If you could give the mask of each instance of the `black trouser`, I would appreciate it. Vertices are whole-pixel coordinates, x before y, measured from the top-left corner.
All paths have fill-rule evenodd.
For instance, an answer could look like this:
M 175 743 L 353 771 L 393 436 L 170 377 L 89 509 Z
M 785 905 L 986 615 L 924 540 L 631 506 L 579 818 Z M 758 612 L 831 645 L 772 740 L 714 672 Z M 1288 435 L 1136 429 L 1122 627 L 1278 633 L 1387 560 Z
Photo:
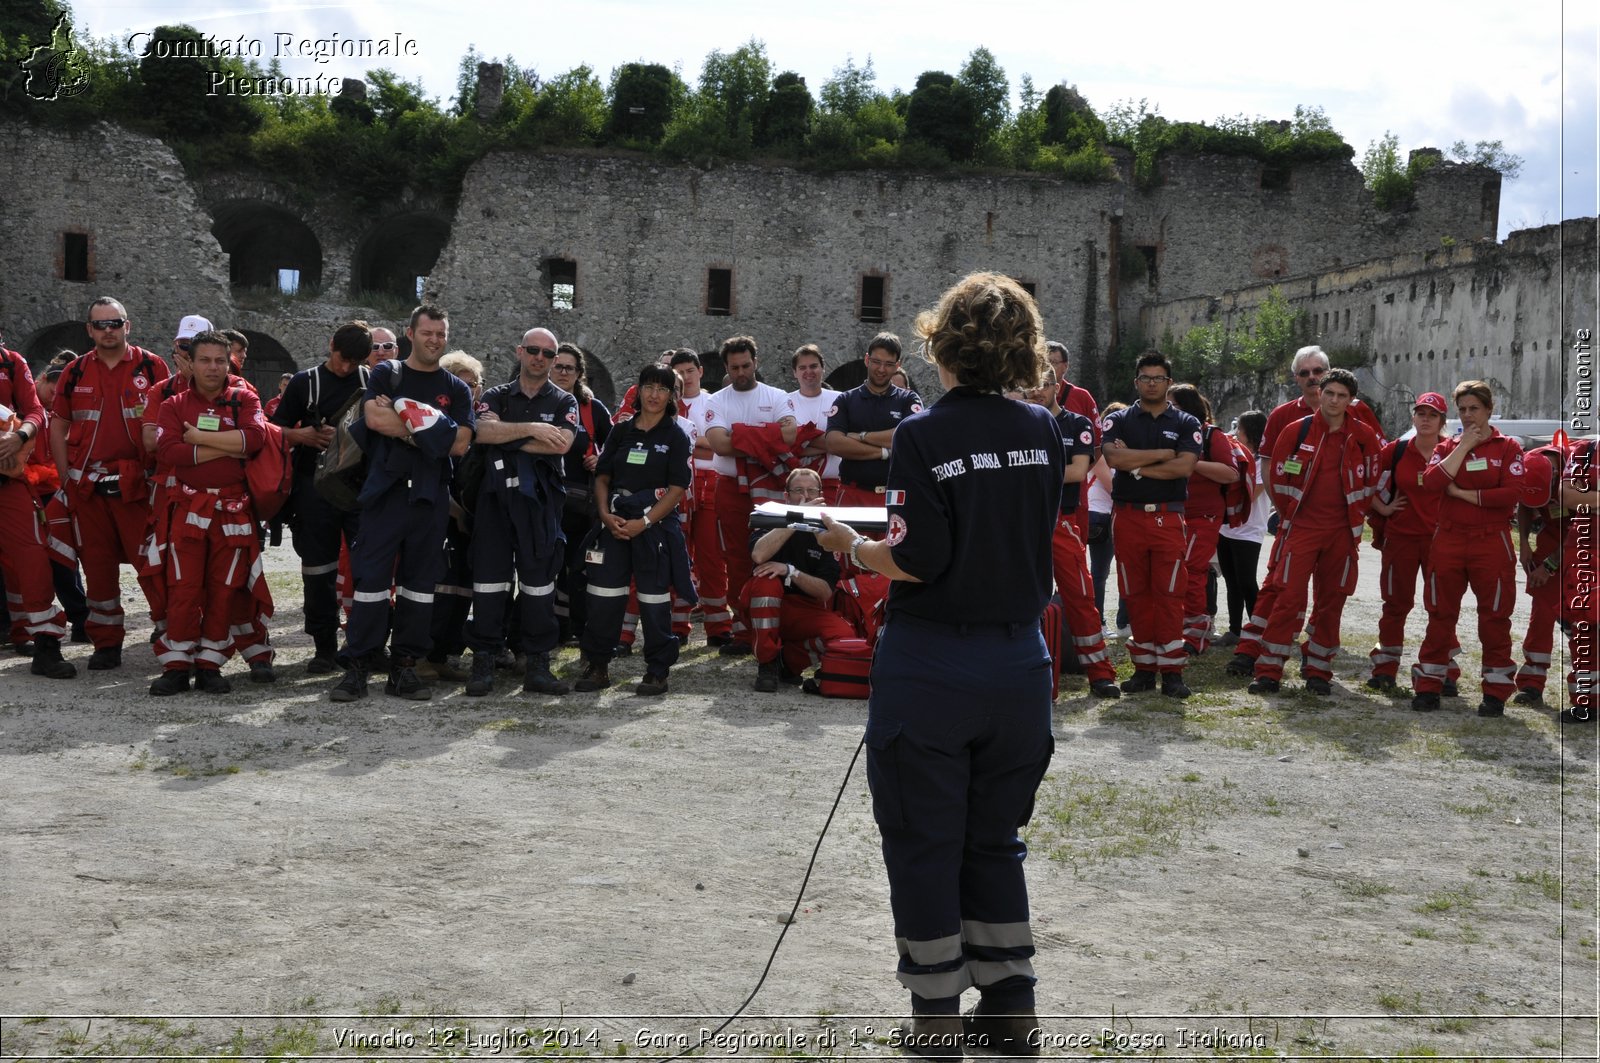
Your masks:
M 1257 575 L 1261 542 L 1236 539 L 1224 535 L 1218 537 L 1218 560 L 1227 588 L 1229 619 L 1229 631 L 1238 634 L 1242 629 L 1243 621 L 1253 612 L 1259 589 Z
M 297 478 L 294 485 L 292 534 L 294 549 L 300 558 L 304 590 L 304 631 L 313 638 L 319 651 L 336 649 L 339 629 L 339 605 L 336 585 L 342 535 L 345 545 L 354 544 L 360 524 L 360 511 L 343 512 L 330 505 L 315 489 L 312 475 Z

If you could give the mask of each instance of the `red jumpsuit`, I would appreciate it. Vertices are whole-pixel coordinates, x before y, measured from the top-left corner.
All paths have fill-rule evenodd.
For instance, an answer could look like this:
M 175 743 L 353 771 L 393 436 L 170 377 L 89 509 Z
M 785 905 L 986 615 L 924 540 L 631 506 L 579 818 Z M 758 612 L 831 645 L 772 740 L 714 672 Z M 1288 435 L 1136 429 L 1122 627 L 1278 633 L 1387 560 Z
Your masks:
M 1476 446 L 1453 480 L 1460 489 L 1481 491 L 1482 505 L 1446 496 L 1441 498 L 1439 527 L 1425 566 L 1424 604 L 1430 617 L 1411 683 L 1416 693 L 1438 693 L 1448 675 L 1456 642 L 1457 623 L 1466 591 L 1471 588 L 1477 604 L 1477 626 L 1483 661 L 1482 689 L 1485 696 L 1506 700 L 1514 691 L 1510 620 L 1517 592 L 1516 559 L 1509 528 L 1513 511 L 1523 491 L 1524 469 L 1520 444 L 1495 430 L 1492 437 Z M 1458 437 L 1441 441 L 1424 476 L 1424 488 L 1442 495 L 1451 481 L 1440 465 L 1459 443 Z
M 223 458 L 196 464 L 197 447 L 183 442 L 184 423 L 206 428 L 203 418 L 216 417 L 216 431 L 238 430 L 243 436 L 246 456 L 259 449 L 266 435 L 258 397 L 247 389 L 230 387 L 210 401 L 196 389 L 188 389 L 162 402 L 158 417 L 158 456 L 161 464 L 174 470 L 176 481 L 171 493 L 170 534 L 164 569 L 169 623 L 157 651 L 166 671 L 187 671 L 191 666 L 218 671 L 232 653 L 237 602 L 260 577 L 259 545 L 252 506 L 246 489 L 243 459 Z M 222 399 L 237 399 L 236 407 Z
M 151 393 L 169 374 L 164 361 L 131 344 L 120 361 L 109 368 L 93 350 L 68 365 L 60 378 L 51 413 L 66 424 L 68 490 L 75 542 L 83 572 L 89 613 L 84 627 L 96 649 L 121 648 L 125 633 L 118 569 L 121 564 L 135 565 L 150 528 L 151 510 L 146 479 L 147 461 L 141 434 L 142 418 Z M 159 595 L 153 575 L 141 574 L 139 580 L 147 598 Z
M 62 640 L 66 634 L 64 614 L 54 600 L 54 587 L 34 495 L 26 475 L 32 444 L 25 442 L 14 458 L 16 475 L 0 474 L 0 562 L 4 569 L 8 606 L 15 627 L 19 622 L 25 637 L 51 636 Z M 17 353 L 0 347 L 0 404 L 10 409 L 21 424 L 31 424 L 33 433 L 43 433 L 48 420 L 40 403 L 26 361 Z
M 1186 585 L 1183 628 L 1186 651 L 1192 655 L 1204 653 L 1210 642 L 1212 617 L 1207 611 L 1207 588 L 1210 566 L 1225 519 L 1223 485 L 1197 472 L 1189 477 L 1187 503 L 1184 517 Z M 1200 460 L 1222 463 L 1234 468 L 1233 450 L 1226 434 L 1206 426 L 1205 431 L 1209 436 L 1207 451 L 1202 453 Z
M 1262 439 L 1262 454 L 1270 454 L 1274 444 L 1284 428 L 1317 411 L 1315 407 L 1307 403 L 1302 396 L 1279 405 L 1272 410 L 1265 426 Z M 1372 409 L 1358 399 L 1353 399 L 1347 408 L 1346 416 L 1366 424 L 1377 436 L 1380 444 L 1386 439 L 1381 424 Z
M 1380 455 L 1378 493 L 1389 500 L 1404 496 L 1408 505 L 1387 519 L 1381 553 L 1380 588 L 1382 604 L 1377 643 L 1371 652 L 1371 676 L 1396 678 L 1404 650 L 1406 621 L 1414 606 L 1417 581 L 1437 528 L 1440 496 L 1423 488 L 1422 479 L 1432 452 L 1423 454 L 1411 439 L 1387 443 Z M 1454 659 L 1459 646 L 1452 652 L 1448 679 L 1455 680 L 1460 675 Z M 1399 452 L 1399 465 L 1394 461 Z

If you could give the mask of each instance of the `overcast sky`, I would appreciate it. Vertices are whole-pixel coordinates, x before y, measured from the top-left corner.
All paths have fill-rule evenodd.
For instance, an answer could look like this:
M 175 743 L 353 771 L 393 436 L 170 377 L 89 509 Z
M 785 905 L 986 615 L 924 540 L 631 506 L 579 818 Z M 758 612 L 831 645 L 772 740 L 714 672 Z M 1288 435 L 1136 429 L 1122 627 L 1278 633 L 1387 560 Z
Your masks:
M 909 88 L 925 69 L 955 71 L 979 44 L 994 52 L 1016 92 L 1025 72 L 1041 90 L 1058 81 L 1073 82 L 1101 113 L 1118 101 L 1146 98 L 1172 120 L 1211 120 L 1223 115 L 1290 117 L 1296 104 L 1320 106 L 1359 156 L 1373 140 L 1392 130 L 1405 150 L 1497 139 L 1526 162 L 1521 176 L 1503 187 L 1500 233 L 1597 213 L 1597 68 L 1600 64 L 1600 6 L 1589 0 L 1356 0 L 1320 5 L 1248 0 L 1213 5 L 1157 0 L 1136 5 L 1073 0 L 1018 0 L 1005 4 L 918 0 L 768 2 L 719 0 L 445 3 L 410 0 L 360 0 L 350 3 L 243 2 L 237 11 L 211 16 L 185 0 L 77 0 L 72 6 L 79 31 L 121 37 L 180 20 L 222 40 L 246 39 L 266 64 L 286 33 L 296 42 L 356 39 L 415 40 L 415 56 L 394 61 L 284 59 L 285 74 L 360 77 L 370 66 L 387 65 L 447 103 L 454 95 L 458 64 L 470 45 L 488 57 L 512 57 L 546 78 L 586 63 L 606 81 L 617 65 L 638 60 L 676 66 L 692 86 L 709 50 L 730 51 L 754 37 L 765 43 L 775 71 L 796 70 L 814 93 L 847 57 L 874 63 L 880 89 Z

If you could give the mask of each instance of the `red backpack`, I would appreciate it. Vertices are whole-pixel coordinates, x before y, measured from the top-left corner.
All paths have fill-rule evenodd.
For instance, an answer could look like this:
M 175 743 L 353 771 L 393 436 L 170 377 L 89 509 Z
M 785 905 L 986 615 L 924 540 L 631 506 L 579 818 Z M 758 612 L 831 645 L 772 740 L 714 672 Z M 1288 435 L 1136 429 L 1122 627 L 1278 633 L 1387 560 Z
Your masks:
M 1223 433 L 1229 444 L 1233 463 L 1239 474 L 1239 479 L 1230 484 L 1218 485 L 1223 495 L 1225 518 L 1228 527 L 1238 527 L 1248 522 L 1252 508 L 1256 478 L 1255 463 L 1248 450 L 1229 433 Z M 1205 461 L 1210 459 L 1212 434 L 1216 431 L 1215 425 L 1206 424 L 1203 443 Z
M 292 492 L 293 468 L 291 453 L 292 448 L 285 438 L 281 427 L 264 418 L 265 437 L 262 447 L 245 460 L 246 487 L 258 522 L 268 522 L 280 512 Z M 236 422 L 241 408 L 240 387 L 230 388 L 223 402 L 234 407 Z

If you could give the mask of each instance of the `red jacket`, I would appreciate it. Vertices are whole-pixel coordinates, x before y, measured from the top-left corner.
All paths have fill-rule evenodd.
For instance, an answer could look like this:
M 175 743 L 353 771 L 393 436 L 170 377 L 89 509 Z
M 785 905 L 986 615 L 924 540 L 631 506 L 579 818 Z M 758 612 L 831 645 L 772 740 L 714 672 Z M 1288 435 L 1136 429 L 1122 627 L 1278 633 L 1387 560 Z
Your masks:
M 1271 454 L 1277 439 L 1285 427 L 1295 423 L 1300 419 L 1318 411 L 1301 396 L 1280 405 L 1269 414 L 1262 438 L 1262 452 Z M 1386 439 L 1381 424 L 1372 409 L 1357 398 L 1350 402 L 1346 415 L 1347 420 L 1354 419 L 1367 425 L 1377 436 L 1381 445 Z
M 1347 437 L 1342 455 L 1336 455 L 1322 444 L 1328 433 L 1327 423 L 1320 414 L 1313 414 L 1286 425 L 1271 449 L 1268 470 L 1269 493 L 1286 526 L 1290 525 L 1303 499 L 1306 487 L 1311 483 L 1318 463 L 1330 459 L 1343 461 L 1341 481 L 1352 538 L 1359 542 L 1367 512 L 1371 506 L 1379 474 L 1380 439 L 1366 423 L 1346 415 L 1343 428 Z M 1285 466 L 1298 461 L 1298 471 Z
M 1508 527 L 1516 507 L 1526 491 L 1526 474 L 1520 443 L 1493 429 L 1493 436 L 1475 447 L 1454 478 L 1457 487 L 1481 492 L 1481 505 L 1443 494 L 1452 479 L 1442 470 L 1442 463 L 1459 445 L 1460 437 L 1452 437 L 1441 441 L 1434 453 L 1424 477 L 1424 488 L 1444 496 L 1440 502 L 1439 534 L 1454 529 L 1468 529 L 1488 526 Z M 1468 469 L 1468 465 L 1480 461 L 1485 465 L 1480 469 Z

